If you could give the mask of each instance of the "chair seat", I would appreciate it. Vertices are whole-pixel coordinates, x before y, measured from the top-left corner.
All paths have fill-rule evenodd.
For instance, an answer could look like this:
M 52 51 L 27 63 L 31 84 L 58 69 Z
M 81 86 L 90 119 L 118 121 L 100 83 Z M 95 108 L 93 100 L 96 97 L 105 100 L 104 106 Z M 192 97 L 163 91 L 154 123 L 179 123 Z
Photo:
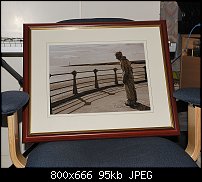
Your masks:
M 140 137 L 136 138 L 107 139 L 86 140 L 68 141 L 62 141 L 41 143 L 29 154 L 27 163 L 26 167 L 198 167 L 195 163 L 191 158 L 180 146 L 173 142 L 167 139 L 159 137 Z

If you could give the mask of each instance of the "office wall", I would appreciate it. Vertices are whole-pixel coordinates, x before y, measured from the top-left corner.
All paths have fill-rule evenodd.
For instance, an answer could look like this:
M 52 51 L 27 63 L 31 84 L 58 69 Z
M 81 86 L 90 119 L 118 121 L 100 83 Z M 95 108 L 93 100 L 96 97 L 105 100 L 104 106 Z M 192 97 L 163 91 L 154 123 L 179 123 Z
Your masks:
M 23 23 L 43 23 L 56 22 L 67 19 L 83 18 L 110 17 L 125 18 L 134 20 L 138 21 L 143 20 L 160 20 L 160 1 L 1 1 L 1 37 L 23 37 Z M 2 135 L 1 140 L 1 167 L 9 167 L 11 164 L 8 148 L 7 128 L 1 128 Z M 18 90 L 19 88 L 17 81 L 12 78 L 6 71 L 1 68 L 2 73 L 1 80 L 1 85 L 2 91 L 11 90 Z M 11 66 L 22 75 L 23 71 L 23 65 L 22 67 L 23 59 L 21 58 L 4 58 Z M 24 145 L 21 145 L 22 151 L 24 151 Z
M 22 23 L 55 22 L 66 19 L 79 18 L 104 17 L 119 17 L 131 19 L 136 20 L 158 20 L 160 16 L 160 1 L 98 1 L 1 1 L 1 21 L 1 30 L 2 36 L 17 37 L 22 37 Z

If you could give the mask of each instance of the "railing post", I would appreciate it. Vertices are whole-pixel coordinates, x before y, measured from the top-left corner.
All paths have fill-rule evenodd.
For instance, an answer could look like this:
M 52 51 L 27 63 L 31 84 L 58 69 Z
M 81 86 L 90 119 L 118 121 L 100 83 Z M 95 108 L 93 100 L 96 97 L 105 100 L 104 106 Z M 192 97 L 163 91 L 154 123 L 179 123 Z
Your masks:
M 98 82 L 97 75 L 98 70 L 96 69 L 93 70 L 93 71 L 95 75 L 95 88 L 99 88 Z
M 50 114 L 52 114 L 52 108 L 51 99 L 51 95 L 50 97 Z M 49 74 L 49 78 L 51 78 L 51 76 L 53 75 Z
M 50 114 L 53 114 L 52 109 L 51 96 L 50 99 Z
M 147 77 L 146 66 L 142 67 L 144 68 L 145 77 L 145 81 L 147 81 Z
M 115 84 L 118 85 L 118 80 L 117 75 L 116 71 L 117 73 L 117 68 L 112 69 L 114 70 L 115 76 Z
M 74 95 L 78 94 L 76 80 L 76 76 L 77 72 L 75 71 L 72 72 L 73 78 L 73 94 L 76 94 Z

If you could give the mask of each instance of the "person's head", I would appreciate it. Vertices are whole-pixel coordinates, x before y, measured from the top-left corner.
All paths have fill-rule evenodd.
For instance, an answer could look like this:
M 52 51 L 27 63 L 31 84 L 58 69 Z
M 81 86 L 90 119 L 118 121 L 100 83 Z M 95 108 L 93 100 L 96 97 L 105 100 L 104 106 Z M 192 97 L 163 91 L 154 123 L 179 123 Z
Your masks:
M 117 52 L 115 53 L 116 59 L 121 60 L 122 56 L 122 52 L 118 51 L 120 52 Z

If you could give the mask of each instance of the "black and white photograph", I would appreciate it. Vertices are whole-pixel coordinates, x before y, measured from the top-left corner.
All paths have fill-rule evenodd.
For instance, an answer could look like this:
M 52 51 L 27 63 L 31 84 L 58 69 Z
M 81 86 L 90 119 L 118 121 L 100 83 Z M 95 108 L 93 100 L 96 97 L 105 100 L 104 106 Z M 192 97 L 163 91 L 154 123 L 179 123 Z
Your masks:
M 115 42 L 111 43 L 103 43 L 73 44 L 64 44 L 60 45 L 54 44 L 48 45 L 49 63 L 50 73 L 49 71 L 50 83 L 50 114 L 62 114 L 112 112 L 146 111 L 150 110 L 150 103 L 148 86 L 145 51 L 145 47 L 144 43 L 130 43 L 132 42 L 122 43 Z

